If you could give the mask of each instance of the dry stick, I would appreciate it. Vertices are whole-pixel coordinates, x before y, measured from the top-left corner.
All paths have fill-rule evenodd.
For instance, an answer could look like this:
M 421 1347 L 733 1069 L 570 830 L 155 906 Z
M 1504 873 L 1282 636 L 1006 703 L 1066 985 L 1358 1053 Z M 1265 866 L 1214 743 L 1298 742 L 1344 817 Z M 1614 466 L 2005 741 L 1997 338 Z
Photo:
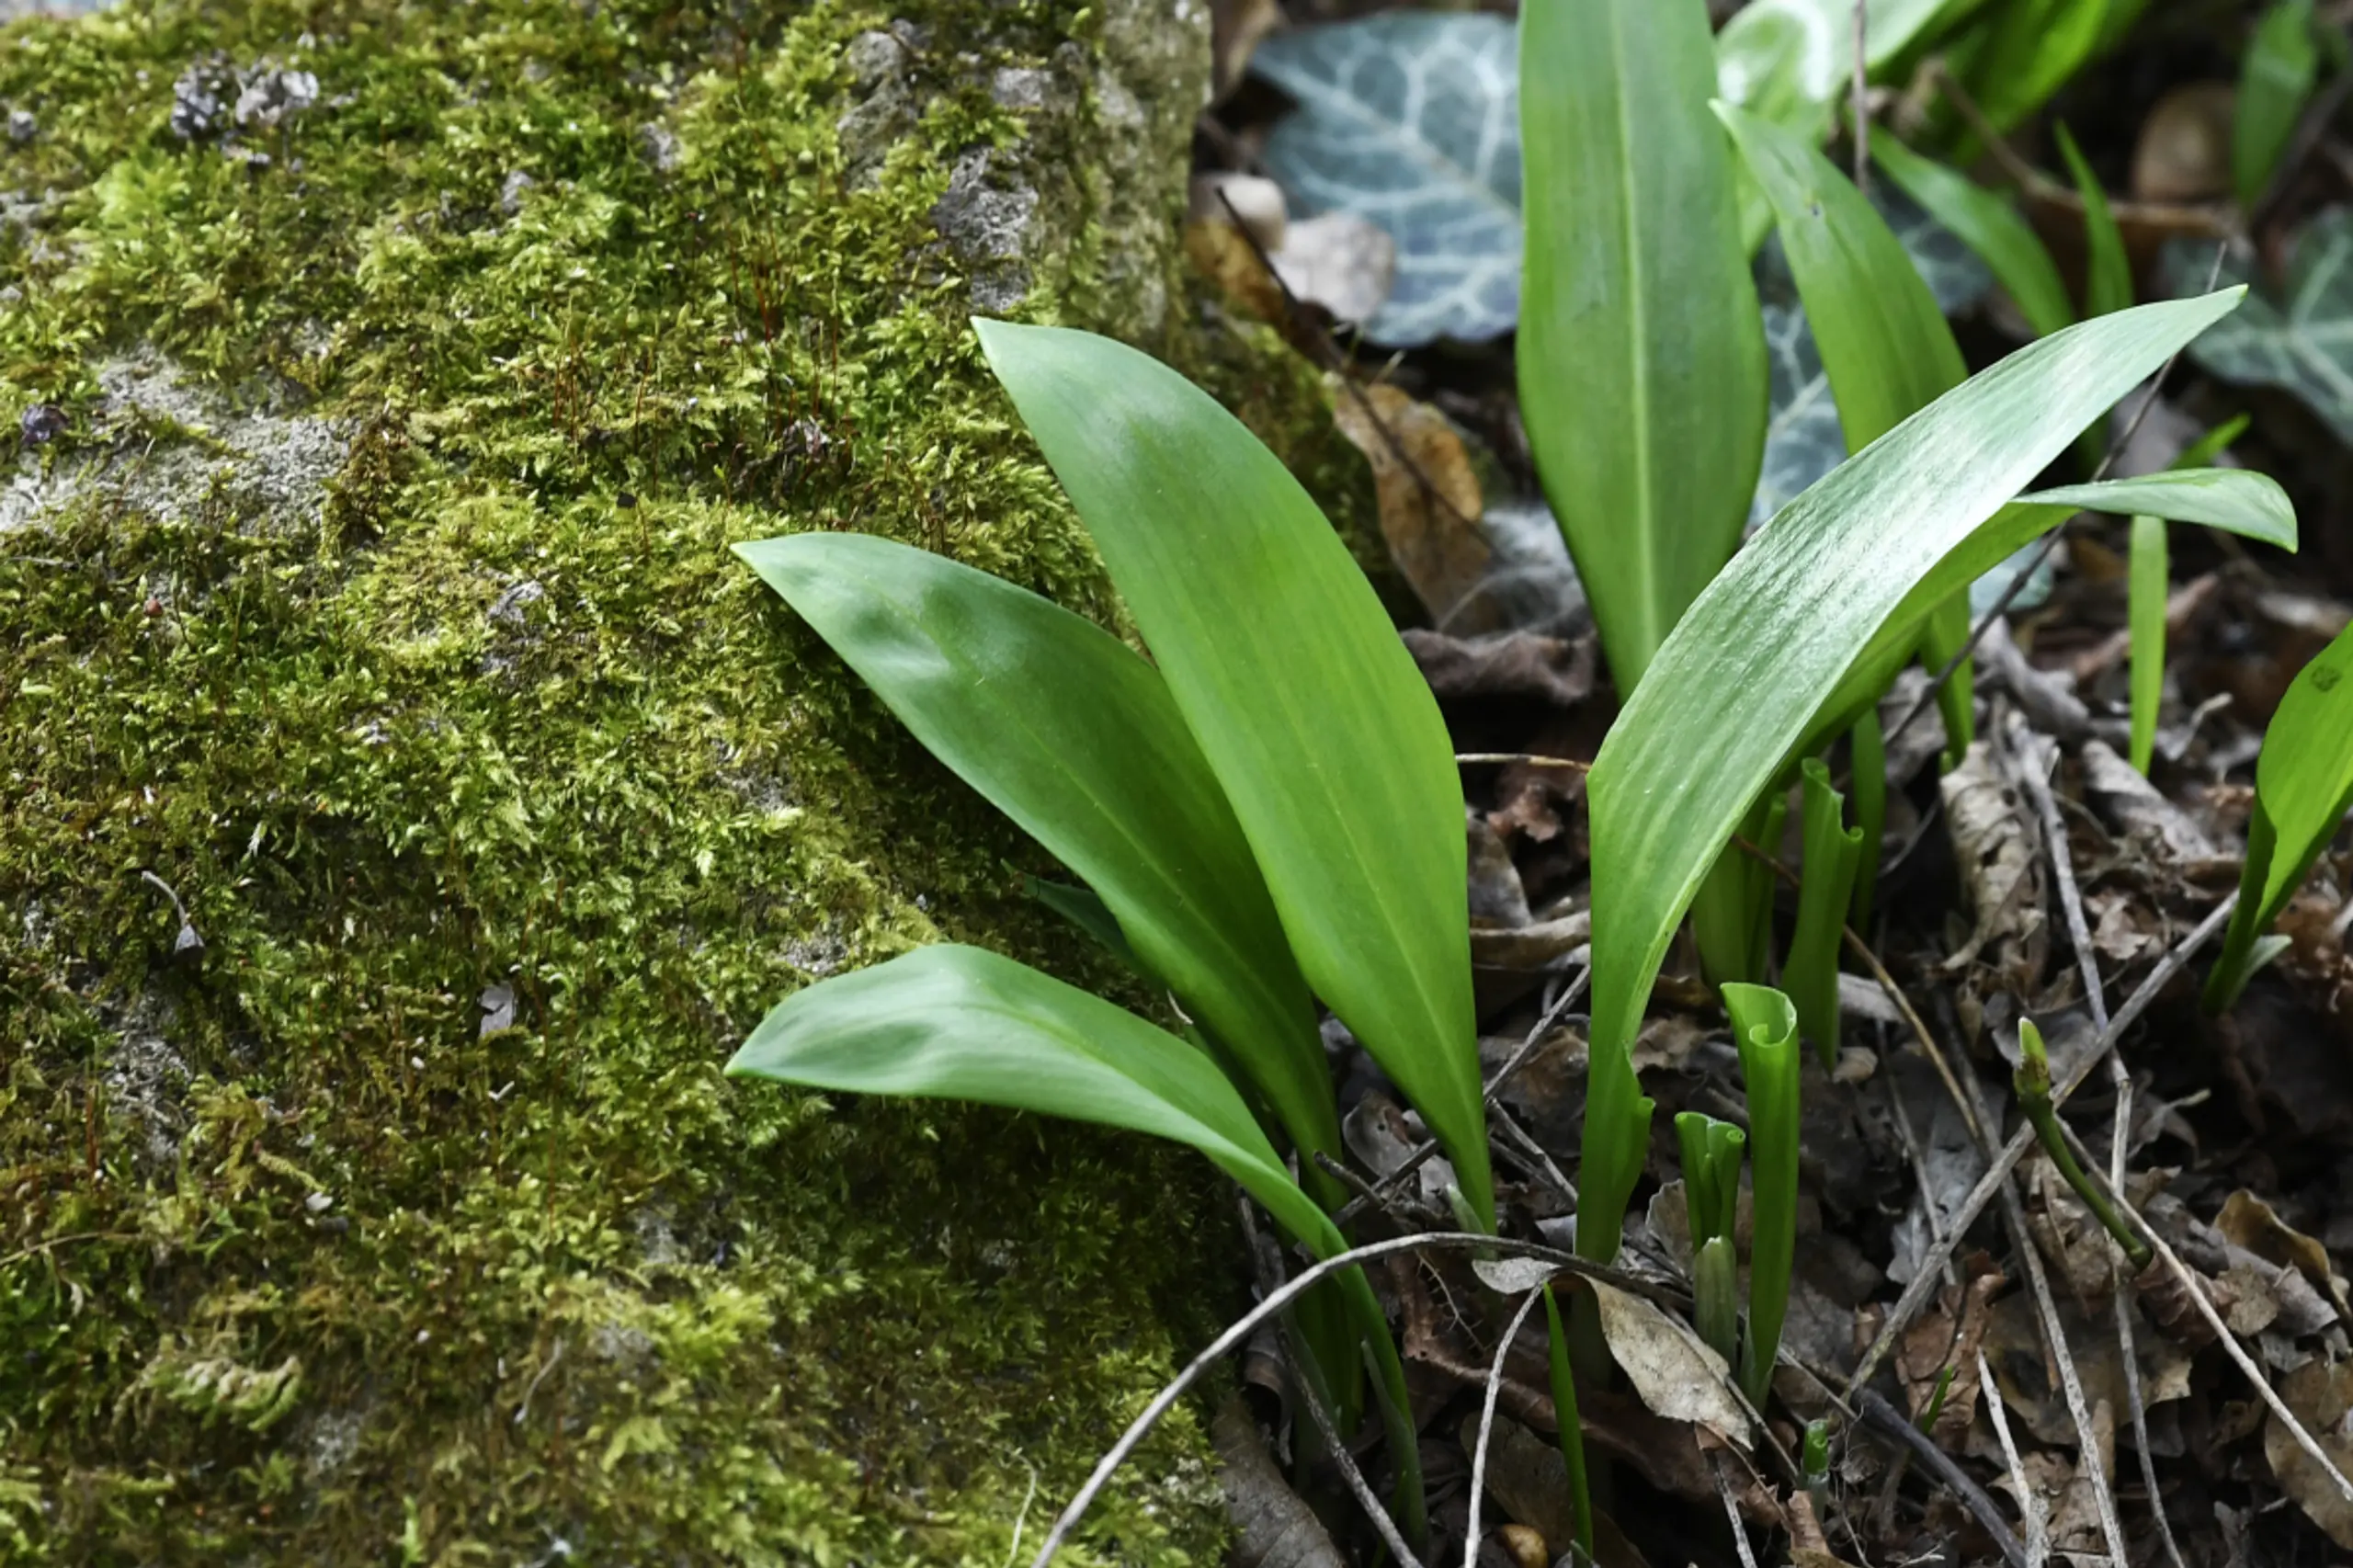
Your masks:
M 2120 1191 L 2109 1184 L 2095 1161 L 2086 1168 L 2094 1184 L 2102 1187 L 2112 1205 L 2138 1229 L 2175 1276 L 2219 1340 L 2271 1412 L 2289 1430 L 2303 1451 L 2318 1463 L 2346 1498 L 2353 1502 L 2353 1481 L 2348 1479 L 2276 1392 L 2212 1303 L 2200 1278 L 2184 1264 L 2166 1240 Z M 2080 1149 L 2080 1142 L 2063 1121 L 2060 1125 L 2073 1145 Z
M 1540 1042 L 1585 991 L 1591 976 L 1588 965 L 1547 1008 L 1506 1063 L 1487 1081 L 1483 1095 L 1483 1105 L 1493 1106 L 1502 1087 L 1533 1054 Z M 1373 1202 L 1385 1204 L 1405 1180 L 1438 1152 L 1436 1140 L 1427 1140 L 1415 1147 L 1396 1169 L 1372 1185 L 1370 1194 L 1352 1199 L 1334 1217 L 1335 1225 L 1345 1226 Z
M 2073 513 L 2044 534 L 2032 558 L 2010 578 L 1995 604 L 1975 622 L 1962 647 L 1949 659 L 1898 722 L 1887 730 L 1883 744 L 1892 745 L 1935 700 L 1936 694 L 1971 655 L 1995 620 L 2006 615 L 2013 602 L 2055 549 L 2073 519 Z M 2138 433 L 2184 351 L 2177 348 L 2159 369 L 2122 434 L 2110 441 L 2090 481 L 2099 483 Z M 2225 247 L 2218 244 L 2205 289 L 2211 292 L 2219 278 Z
M 2052 1090 L 2053 1108 L 2064 1104 L 2114 1044 L 2119 1036 L 2139 1019 L 2162 989 L 2226 923 L 2238 900 L 2235 889 L 2161 960 L 2119 1010 L 2086 1058 Z M 1849 1398 L 1870 1380 L 1935 1287 L 1942 1256 L 1924 1257 L 1920 1274 L 1907 1286 L 1846 1386 Z M 1948 1253 L 1966 1233 L 2035 1139 L 2033 1129 L 2026 1125 L 2016 1131 L 1961 1205 L 1941 1245 Z
M 2027 1534 L 2026 1551 L 2030 1562 L 2039 1568 L 2046 1555 L 2047 1544 L 2040 1501 L 2029 1481 L 2012 1434 L 1999 1388 L 1980 1346 L 1974 1353 L 1981 1388 L 1986 1396 L 1989 1415 L 2018 1494 L 2020 1514 Z
M 1527 1257 L 1552 1264 L 1562 1272 L 1597 1279 L 1655 1301 L 1663 1294 L 1653 1282 L 1549 1246 L 1478 1233 L 1443 1232 L 1400 1237 L 1371 1244 L 1319 1261 L 1268 1295 L 1203 1349 L 1159 1392 L 1107 1453 L 1056 1522 L 1030 1568 L 1045 1568 L 1115 1471 L 1196 1382 L 1258 1327 L 1323 1279 L 1341 1270 L 1374 1259 L 1426 1248 L 1453 1251 L 1484 1249 L 1499 1256 Z
M 1711 1472 L 1725 1513 L 1736 1551 L 1744 1568 L 1758 1568 L 1758 1563 L 1749 1541 L 1735 1501 L 1722 1472 L 1722 1449 L 1710 1449 L 1709 1456 Z
M 1903 1443 L 1922 1468 L 1958 1497 L 1995 1541 L 2010 1568 L 2032 1568 L 2026 1551 L 1991 1497 L 1955 1461 L 1875 1391 L 1865 1390 L 1859 1400 L 1863 1426 Z
M 1854 183 L 1859 192 L 1869 195 L 1869 181 L 1870 125 L 1867 104 L 1868 94 L 1866 50 L 1868 31 L 1867 0 L 1855 0 L 1852 8 L 1851 51 L 1851 113 L 1855 130 L 1853 154 Z
M 1496 1404 L 1507 1356 L 1534 1304 L 1543 1296 L 1543 1285 L 1529 1290 L 1500 1340 L 1486 1381 L 1480 1425 L 1473 1454 L 1468 1508 L 1464 1568 L 1476 1568 L 1481 1542 L 1480 1517 L 1485 1467 Z
M 2104 990 L 2072 861 L 2072 852 L 2047 773 L 2058 761 L 2057 748 L 2035 737 L 2034 756 L 2019 747 L 2018 772 L 2040 818 L 2050 854 L 2063 916 L 2076 954 L 2095 1028 L 2104 1032 L 2109 1023 Z M 2111 1290 L 2131 1424 L 2144 1484 L 2166 1556 L 2175 1568 L 2185 1568 L 2169 1525 L 2155 1471 L 2137 1364 L 2130 1292 L 2111 1254 Z M 2132 1091 L 2131 1077 L 2112 1051 L 2104 1057 L 2117 1095 L 2110 1168 L 2112 1187 L 2123 1190 Z

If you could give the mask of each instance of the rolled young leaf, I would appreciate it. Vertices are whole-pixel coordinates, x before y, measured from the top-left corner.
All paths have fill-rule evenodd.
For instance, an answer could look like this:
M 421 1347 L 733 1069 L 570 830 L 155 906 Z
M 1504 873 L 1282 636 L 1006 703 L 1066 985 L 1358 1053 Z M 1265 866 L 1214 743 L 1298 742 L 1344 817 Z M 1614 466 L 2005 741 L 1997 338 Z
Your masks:
M 1447 1151 L 1472 1211 L 1492 1226 L 1494 1208 L 1472 993 L 1461 790 L 1450 742 L 1432 695 L 1360 570 L 1297 480 L 1241 423 L 1179 375 L 1138 351 L 1086 332 L 977 322 L 984 352 L 1098 547 L 1183 719 L 1235 813 L 1304 976 L 1417 1108 Z
M 2057 267 L 2040 238 L 2006 196 L 1980 186 L 1961 172 L 1915 153 L 1884 131 L 1870 138 L 1871 157 L 1884 175 L 1983 260 L 2039 335 L 2046 335 L 2074 323 L 2077 317 Z
M 1799 912 L 1782 979 L 1803 1037 L 1812 1040 L 1825 1071 L 1836 1065 L 1839 1040 L 1838 958 L 1863 832 L 1844 825 L 1844 796 L 1833 787 L 1828 768 L 1819 758 L 1809 758 L 1802 764 L 1802 864 Z
M 895 541 L 858 534 L 807 533 L 737 546 L 737 552 L 856 670 L 931 752 L 1086 881 L 1108 907 L 1146 972 L 1173 989 L 1244 1066 L 1313 1169 L 1312 1152 L 1343 1157 L 1334 1094 L 1310 996 L 1242 828 L 1157 670 L 1093 623 L 995 576 Z
M 2128 609 L 2130 711 L 2129 763 L 2144 777 L 2150 772 L 2162 699 L 2169 581 L 2169 548 L 2165 521 L 2154 516 L 2136 516 L 2131 519 L 2129 542 Z
M 1763 1409 L 1782 1333 L 1793 1266 L 1799 1157 L 1801 1057 L 1795 1010 L 1785 994 L 1765 986 L 1726 986 L 1724 995 L 1742 1063 L 1748 1109 L 1753 1200 L 1748 1332 L 1743 1349 L 1740 1380 L 1753 1404 Z
M 1518 360 L 1522 415 L 1546 497 L 1566 537 L 1620 690 L 1631 691 L 1676 620 L 1736 548 L 1761 465 L 1768 405 L 1768 369 L 1760 310 L 1739 237 L 1730 152 L 1702 112 L 1716 79 L 1705 0 L 1552 0 L 1520 9 L 1520 105 L 1526 242 Z
M 1824 743 L 1881 693 L 1932 607 L 2059 519 L 2052 508 L 2003 508 L 2090 421 L 2243 297 L 2243 290 L 2142 307 L 2079 325 L 2025 347 L 1923 410 L 1820 481 L 1759 531 L 1687 615 L 1609 732 L 1588 778 L 1593 904 L 1592 1114 L 1607 1120 L 1641 1099 L 1630 1055 L 1658 967 L 1701 878 L 1758 796 L 1799 756 Z M 1632 1182 L 1620 1150 L 1605 1154 L 1621 1163 L 1597 1170 L 1589 1145 L 1578 1235 L 1583 1249 L 1589 1233 L 1613 1251 Z
M 2349 628 L 2308 663 L 2290 684 L 2266 732 L 2256 767 L 2256 795 L 2238 903 L 2203 998 L 2210 1013 L 2231 1006 L 2256 965 L 2259 940 L 2294 895 L 2353 803 L 2353 628 Z
M 772 1009 L 727 1064 L 726 1073 L 823 1089 L 972 1101 L 1140 1131 L 1188 1145 L 1205 1154 L 1263 1206 L 1279 1225 L 1322 1257 L 1336 1256 L 1348 1245 L 1322 1209 L 1294 1183 L 1234 1089 L 1202 1053 L 1115 1005 L 985 949 L 951 944 L 934 946 L 800 990 Z M 1359 1269 L 1336 1277 L 1395 1408 L 1406 1408 L 1402 1369 L 1378 1304 Z M 1420 1506 L 1419 1471 L 1411 1425 L 1392 1425 L 1401 1498 L 1417 1521 Z
M 1850 730 L 1850 785 L 1854 794 L 1858 829 L 1862 835 L 1857 853 L 1847 923 L 1867 937 L 1875 899 L 1876 882 L 1881 856 L 1887 810 L 1885 738 L 1876 704 L 1864 709 Z

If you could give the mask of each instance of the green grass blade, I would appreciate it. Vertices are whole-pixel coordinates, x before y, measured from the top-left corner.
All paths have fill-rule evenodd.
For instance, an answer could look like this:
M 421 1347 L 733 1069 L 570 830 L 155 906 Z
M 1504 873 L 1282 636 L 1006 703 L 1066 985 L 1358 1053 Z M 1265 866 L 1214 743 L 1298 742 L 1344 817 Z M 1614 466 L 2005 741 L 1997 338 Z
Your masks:
M 1173 989 L 1234 1054 L 1299 1146 L 1342 1157 L 1335 1100 L 1311 998 L 1242 828 L 1157 670 L 1103 630 L 1036 595 L 937 555 L 870 535 L 810 533 L 740 545 L 737 551 L 856 670 L 931 752 L 1085 880 L 1109 911 L 1144 971 Z
M 1594 934 L 1591 1058 L 1597 1091 L 1638 1097 L 1629 1055 L 1663 956 L 1699 882 L 1737 824 L 1796 756 L 1808 755 L 1853 721 L 1914 645 L 1932 608 L 2063 516 L 2050 507 L 2005 507 L 2080 430 L 2207 325 L 2235 306 L 2243 290 L 2149 306 L 2077 325 L 2023 348 L 1907 420 L 1810 489 L 1756 536 L 1689 611 L 1610 730 L 1589 777 Z M 1619 1217 L 1581 1213 L 1579 1229 L 1615 1238 Z M 1632 1188 L 1622 1168 L 1608 1169 L 1602 1197 Z
M 2242 207 L 2252 207 L 2262 195 L 2278 166 L 2318 77 L 2318 53 L 2313 35 L 2313 0 L 2280 0 L 2268 10 L 2256 28 L 2242 63 L 2232 144 L 2234 187 Z
M 1240 823 L 1303 974 L 1421 1112 L 1447 1151 L 1472 1210 L 1491 1225 L 1494 1212 L 1471 983 L 1462 799 L 1449 737 L 1430 691 L 1349 552 L 1285 466 L 1212 399 L 1148 356 L 1102 337 L 1069 330 L 980 322 L 983 350 L 1101 551 L 1182 717 Z
M 2197 468 L 2169 470 L 2134 478 L 2058 487 L 2020 495 L 2020 503 L 2063 506 L 2124 516 L 2155 516 L 2170 521 L 2198 523 L 2291 551 L 2298 548 L 2298 524 L 2292 505 L 2283 489 L 2268 475 L 2245 469 Z
M 1760 467 L 1768 407 L 1768 369 L 1759 307 L 1739 237 L 1731 153 L 1701 109 L 1716 88 L 1705 0 L 1552 0 L 1521 8 L 1520 93 L 1526 243 L 1518 362 L 1522 413 L 1540 474 L 1593 607 L 1606 654 L 1621 692 L 1632 690 L 1676 620 L 1735 550 Z
M 2166 608 L 2169 590 L 2169 552 L 2165 521 L 2156 517 L 2136 516 L 2131 520 L 2129 551 L 2128 612 L 2130 699 L 2130 762 L 2144 777 L 2150 772 L 2162 696 L 2166 641 Z
M 2085 315 L 2093 318 L 2128 308 L 2133 303 L 2133 286 L 2131 267 L 2121 233 L 2104 190 L 2066 126 L 2062 122 L 2055 127 L 2055 137 L 2085 207 L 2086 268 Z
M 2056 263 L 2029 223 L 2006 196 L 1980 186 L 1959 171 L 1913 152 L 1892 135 L 1881 131 L 1871 138 L 1872 158 L 1882 173 L 1984 262 L 2039 335 L 2046 335 L 2075 322 L 2076 316 Z
M 2250 972 L 2259 939 L 2291 899 L 2353 804 L 2353 629 L 2348 629 L 2312 659 L 2292 681 L 2266 733 L 2256 767 L 2256 794 L 2238 903 L 2206 995 L 2211 1012 L 2230 1005 Z
M 1992 15 L 1990 34 L 1970 62 L 1969 83 L 1973 96 L 1996 130 L 2007 131 L 2041 108 L 2097 51 L 2105 35 L 2109 0 L 2012 0 Z
M 1790 1000 L 1779 991 L 1758 986 L 1727 986 L 1723 994 L 1742 1062 L 1749 1116 L 1749 1144 L 1753 1192 L 1748 1331 L 1743 1348 L 1740 1380 L 1753 1404 L 1764 1409 L 1784 1324 L 1793 1262 L 1799 1158 L 1801 1062 L 1796 1013 Z
M 1782 980 L 1792 1003 L 1802 1036 L 1813 1040 L 1825 1071 L 1836 1065 L 1839 1036 L 1838 960 L 1862 833 L 1844 825 L 1844 797 L 1832 785 L 1828 767 L 1817 758 L 1808 758 L 1802 766 L 1802 867 L 1798 916 Z

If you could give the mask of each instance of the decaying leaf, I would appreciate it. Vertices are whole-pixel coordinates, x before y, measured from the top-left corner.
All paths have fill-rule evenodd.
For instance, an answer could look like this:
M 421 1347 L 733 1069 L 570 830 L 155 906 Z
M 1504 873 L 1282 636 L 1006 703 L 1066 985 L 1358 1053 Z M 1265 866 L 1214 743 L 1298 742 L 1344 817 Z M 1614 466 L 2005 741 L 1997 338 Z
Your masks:
M 2006 1282 L 2005 1277 L 1989 1265 L 1962 1284 L 1945 1286 L 1935 1306 L 1922 1313 L 1899 1339 L 1895 1354 L 1896 1369 L 1909 1396 L 1909 1412 L 1915 1421 L 1926 1414 L 1948 1369 L 1952 1372 L 1940 1412 L 1929 1434 L 1944 1446 L 1958 1452 L 1973 1420 L 1980 1393 L 1978 1355 L 1991 1321 L 1991 1300 Z
M 2309 1283 L 2326 1293 L 2340 1314 L 2348 1315 L 2346 1281 L 2334 1272 L 2325 1246 L 2287 1224 L 2268 1204 L 2246 1189 L 2238 1189 L 2226 1199 L 2214 1225 L 2233 1244 L 2243 1247 L 2271 1265 L 2294 1267 Z
M 2278 1388 L 2284 1402 L 2341 1472 L 2353 1472 L 2353 1437 L 2347 1437 L 2344 1422 L 2353 1408 L 2353 1364 L 2313 1360 L 2289 1373 Z M 2267 1420 L 2263 1442 L 2266 1457 L 2283 1491 L 2340 1547 L 2353 1551 L 2353 1503 L 2312 1456 L 2307 1453 L 2275 1414 Z
M 1287 312 L 1280 288 L 1259 257 L 1249 239 L 1226 218 L 1203 218 L 1188 222 L 1183 237 L 1187 256 L 1196 269 L 1221 292 L 1266 322 L 1279 324 L 1286 323 Z
M 1506 1296 L 1518 1297 L 1542 1285 L 1558 1272 L 1553 1266 L 1540 1259 L 1525 1257 L 1509 1257 L 1495 1259 L 1474 1259 L 1472 1266 L 1473 1273 L 1491 1290 Z
M 1548 972 L 1561 969 L 1576 950 L 1588 945 L 1592 937 L 1590 913 L 1580 911 L 1552 920 L 1534 922 L 1518 928 L 1473 930 L 1471 937 L 1473 967 L 1526 973 Z
M 2010 991 L 2026 995 L 2044 967 L 2049 939 L 2043 863 L 2034 820 L 2006 779 L 1989 743 L 1973 742 L 1961 764 L 1939 780 L 1949 830 L 1974 925 L 1943 967 L 1956 972 L 1980 960 L 1991 964 Z
M 1289 1485 L 1266 1447 L 1256 1422 L 1240 1395 L 1226 1400 L 1212 1421 L 1212 1438 L 1220 1459 L 1220 1483 L 1237 1533 L 1231 1559 L 1237 1568 L 1345 1568 L 1345 1562 L 1317 1515 Z
M 2229 83 L 2201 82 L 2173 89 L 2160 98 L 2143 121 L 2131 163 L 2131 182 L 2133 195 L 2141 201 L 2175 203 L 2207 200 L 2228 194 L 2232 182 L 2232 124 L 2236 88 Z
M 1259 42 L 1282 21 L 1278 0 L 1211 0 L 1214 98 L 1222 101 L 1240 82 Z
M 1336 424 L 1349 441 L 1364 453 L 1374 473 L 1381 528 L 1392 557 L 1433 619 L 1445 627 L 1453 609 L 1478 586 L 1493 554 L 1478 526 L 1484 509 L 1481 487 L 1461 436 L 1438 410 L 1385 383 L 1353 389 L 1333 377 L 1330 385 Z M 1456 626 L 1457 631 L 1496 630 Z
M 1483 698 L 1529 697 L 1563 708 L 1574 707 L 1591 694 L 1597 672 L 1596 641 L 1590 636 L 1564 640 L 1528 631 L 1509 631 L 1467 638 L 1415 628 L 1404 632 L 1404 639 L 1433 691 L 1442 701 Z
M 1471 920 L 1474 928 L 1508 929 L 1529 926 L 1532 916 L 1521 880 L 1506 846 L 1480 812 L 1466 812 L 1467 874 Z
M 1603 1332 L 1612 1355 L 1643 1403 L 1654 1413 L 1670 1420 L 1704 1426 L 1745 1447 L 1751 1438 L 1748 1417 L 1730 1391 L 1728 1364 L 1688 1327 L 1648 1301 L 1597 1282 L 1589 1282 L 1598 1303 Z

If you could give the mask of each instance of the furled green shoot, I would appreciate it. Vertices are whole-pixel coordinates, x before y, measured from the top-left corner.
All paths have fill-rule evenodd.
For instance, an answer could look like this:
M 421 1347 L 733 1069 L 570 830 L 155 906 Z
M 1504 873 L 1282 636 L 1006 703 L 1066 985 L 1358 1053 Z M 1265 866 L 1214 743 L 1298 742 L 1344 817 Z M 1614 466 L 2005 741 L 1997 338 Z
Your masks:
M 1844 796 L 1833 787 L 1827 766 L 1811 757 L 1802 765 L 1802 858 L 1798 916 L 1783 973 L 1783 985 L 1793 1004 L 1802 1037 L 1812 1040 L 1825 1070 L 1836 1064 L 1839 1040 L 1838 960 L 1863 834 L 1844 824 Z
M 2238 900 L 2222 952 L 2204 990 L 2204 1006 L 2211 1014 L 2231 1006 L 2256 970 L 2284 949 L 2285 939 L 2267 934 L 2353 805 L 2353 628 L 2348 628 L 2308 663 L 2291 683 L 2268 726 L 2256 764 L 2256 783 Z
M 1955 1367 L 1949 1362 L 1939 1369 L 1937 1381 L 1927 1403 L 1917 1417 L 1915 1424 L 1917 1429 L 1925 1434 L 1931 1432 L 1945 1405 L 1955 1374 Z
M 2313 34 L 2313 0 L 2277 0 L 2258 22 L 2242 62 L 2232 142 L 2234 188 L 2242 207 L 2253 208 L 2271 182 L 2317 79 L 2319 60 Z
M 1850 731 L 1850 776 L 1859 842 L 1856 856 L 1847 923 L 1868 938 L 1884 835 L 1887 804 L 1885 739 L 1876 704 L 1863 710 Z
M 2059 519 L 2055 508 L 2005 506 L 2090 421 L 2243 297 L 2235 291 L 2155 304 L 2081 324 L 2025 347 L 1913 416 L 1800 496 L 1750 542 L 1686 614 L 1608 733 L 1588 778 L 1593 875 L 1593 1088 L 1580 1185 L 1579 1250 L 1601 1261 L 1615 1256 L 1626 1202 L 1640 1175 L 1649 1114 L 1630 1055 L 1659 967 L 1694 895 L 1722 848 L 1778 778 L 1850 725 L 1916 647 L 1927 612 Z
M 1585 1562 L 1595 1562 L 1594 1516 L 1570 1351 L 1563 1320 L 1552 1285 L 1546 1285 L 1544 1301 L 1547 1317 L 1549 1375 L 1561 1450 L 1565 1467 L 1574 1520 L 1575 1542 Z
M 2073 324 L 2077 318 L 2058 267 L 2042 241 L 2007 197 L 1977 184 L 1961 172 L 1914 152 L 1892 135 L 1882 132 L 1871 136 L 1871 154 L 1881 172 L 1981 258 L 2040 336 Z
M 1733 1365 L 1737 1350 L 1739 1315 L 1738 1275 L 1734 1229 L 1745 1134 L 1737 1126 L 1688 1110 L 1676 1116 L 1676 1125 L 1681 1150 L 1687 1221 L 1692 1246 L 1696 1329 L 1701 1338 Z
M 1808 1422 L 1804 1430 L 1802 1453 L 1802 1467 L 1807 1492 L 1818 1511 L 1826 1510 L 1829 1505 L 1830 1460 L 1827 1420 L 1819 1418 Z
M 2070 1187 L 2125 1253 L 2136 1270 L 2146 1267 L 2153 1256 L 2150 1246 L 2125 1223 L 2107 1197 L 2089 1180 L 2068 1144 L 2052 1103 L 2051 1073 L 2044 1040 L 2031 1020 L 2019 1020 L 2020 1063 L 2014 1073 L 2014 1089 L 2044 1152 Z
M 1182 377 L 1144 354 L 1089 333 L 980 321 L 983 349 L 1090 533 L 1147 646 L 1174 706 L 1239 822 L 1302 973 L 1420 1111 L 1447 1152 L 1472 1212 L 1491 1229 L 1494 1204 L 1472 997 L 1461 784 L 1438 705 L 1361 571 L 1298 481 L 1240 422 Z
M 1748 1110 L 1753 1196 L 1748 1324 L 1739 1365 L 1741 1384 L 1753 1403 L 1762 1408 L 1768 1395 L 1783 1328 L 1793 1267 L 1799 1154 L 1801 1058 L 1795 1010 L 1785 994 L 1767 987 L 1733 984 L 1722 991 L 1742 1064 Z
M 1551 0 L 1521 8 L 1519 53 L 1525 251 L 1517 359 L 1521 408 L 1539 474 L 1586 590 L 1611 671 L 1621 692 L 1632 690 L 1678 617 L 1737 548 L 1762 459 L 1768 376 L 1760 311 L 1739 234 L 1731 153 L 1701 108 L 1716 88 L 1715 59 L 1705 0 Z

